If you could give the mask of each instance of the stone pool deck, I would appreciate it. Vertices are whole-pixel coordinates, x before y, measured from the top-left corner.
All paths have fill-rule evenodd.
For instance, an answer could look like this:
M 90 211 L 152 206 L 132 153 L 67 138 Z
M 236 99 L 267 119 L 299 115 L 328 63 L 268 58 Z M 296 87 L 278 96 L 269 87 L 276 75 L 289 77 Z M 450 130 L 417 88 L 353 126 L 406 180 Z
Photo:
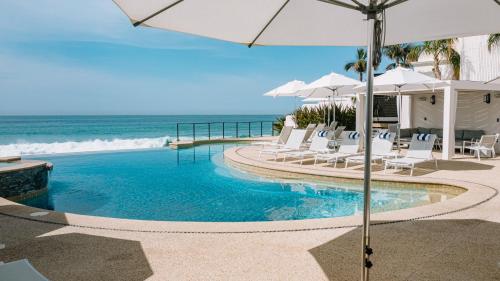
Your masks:
M 66 213 L 49 212 L 16 204 L 0 197 L 0 261 L 6 262 L 26 258 L 43 274 L 52 280 L 359 280 L 361 231 L 358 226 L 362 217 L 356 216 L 339 218 L 296 221 L 241 223 L 202 223 L 138 221 L 85 216 Z M 372 280 L 500 280 L 500 198 L 497 194 L 500 187 L 500 158 L 479 160 L 469 157 L 461 157 L 452 161 L 439 161 L 440 170 L 435 171 L 432 164 L 425 164 L 415 171 L 415 177 L 409 177 L 407 172 L 393 172 L 384 175 L 379 166 L 374 166 L 374 180 L 435 183 L 463 187 L 468 191 L 450 200 L 425 206 L 373 215 L 372 240 L 374 266 L 371 271 Z M 260 173 L 298 178 L 327 177 L 361 178 L 362 174 L 361 166 L 332 168 L 321 165 L 314 167 L 309 161 L 300 166 L 295 161 L 285 162 L 258 158 L 258 146 L 239 146 L 225 151 L 225 158 L 229 164 Z

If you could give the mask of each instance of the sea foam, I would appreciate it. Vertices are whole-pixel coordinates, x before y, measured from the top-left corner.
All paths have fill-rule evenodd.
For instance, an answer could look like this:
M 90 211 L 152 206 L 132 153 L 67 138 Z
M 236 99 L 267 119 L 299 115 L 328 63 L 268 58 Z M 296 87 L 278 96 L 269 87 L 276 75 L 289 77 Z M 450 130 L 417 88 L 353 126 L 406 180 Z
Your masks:
M 125 150 L 141 149 L 160 148 L 166 146 L 167 142 L 170 138 L 167 135 L 166 137 L 152 138 L 118 139 L 120 138 L 110 139 L 97 139 L 82 141 L 52 142 L 54 143 L 19 143 L 3 145 L 0 145 L 0 156 L 36 155 L 59 154 L 75 153 L 94 152 L 108 151 Z

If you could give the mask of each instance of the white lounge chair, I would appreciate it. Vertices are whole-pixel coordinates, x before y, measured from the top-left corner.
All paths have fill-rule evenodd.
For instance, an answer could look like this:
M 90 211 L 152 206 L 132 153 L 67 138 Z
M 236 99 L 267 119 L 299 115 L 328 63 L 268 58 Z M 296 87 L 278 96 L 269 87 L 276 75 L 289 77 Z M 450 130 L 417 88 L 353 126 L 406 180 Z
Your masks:
M 277 148 L 265 148 L 261 150 L 260 151 L 259 158 L 260 158 L 262 154 L 269 154 L 274 155 L 274 159 L 277 160 L 277 158 L 278 154 L 291 151 L 295 151 L 300 150 L 305 140 L 305 138 L 306 130 L 302 129 L 293 129 L 286 143 L 283 147 Z
M 316 124 L 309 124 L 306 128 L 305 139 L 306 141 L 310 139 L 313 134 L 314 130 L 315 132 Z
M 304 158 L 310 156 L 314 156 L 319 153 L 328 153 L 331 151 L 328 147 L 329 141 L 328 135 L 334 132 L 324 130 L 326 131 L 320 131 L 315 134 L 312 139 L 310 146 L 307 150 L 294 151 L 284 152 L 284 162 L 287 157 L 292 158 L 300 159 L 300 165 L 302 165 Z
M 335 130 L 338 124 L 338 122 L 336 121 L 332 121 L 329 126 L 329 127 L 331 130 Z
M 5 263 L 0 264 L 0 280 L 5 281 L 50 281 L 40 273 L 30 264 L 28 260 L 24 259 L 21 260 Z
M 281 131 L 279 136 L 277 140 L 273 141 L 264 141 L 254 142 L 251 144 L 256 145 L 268 146 L 279 147 L 284 146 L 288 139 L 293 129 L 293 127 L 288 126 L 284 126 Z
M 322 123 L 319 123 L 315 128 L 313 132 L 309 138 L 308 137 L 308 142 L 311 142 L 314 137 L 318 132 L 327 130 L 326 128 L 325 130 L 326 124 Z
M 334 131 L 333 135 L 332 133 L 331 135 L 330 140 L 330 145 L 335 148 L 336 148 L 341 144 L 342 140 L 343 133 L 346 127 L 347 126 L 338 126 Z
M 362 139 L 362 135 L 358 132 L 354 131 L 344 131 L 342 140 L 342 144 L 340 146 L 338 151 L 334 153 L 317 154 L 315 158 L 315 166 L 318 161 L 325 161 L 333 163 L 335 168 L 338 162 L 350 156 L 358 155 L 360 148 L 360 140 Z
M 384 132 L 376 135 L 372 140 L 372 154 L 371 158 L 373 162 L 380 160 L 391 158 L 397 158 L 398 155 L 397 152 L 392 150 L 396 133 Z M 351 163 L 364 163 L 364 156 L 362 155 L 347 157 L 345 161 L 345 168 Z
M 471 152 L 477 153 L 478 160 L 481 160 L 481 153 L 483 153 L 487 155 L 490 154 L 493 159 L 496 155 L 495 150 L 495 145 L 497 142 L 500 134 L 497 134 L 493 135 L 483 135 L 479 141 L 468 146 L 465 146 L 465 149 L 469 149 L 470 153 Z
M 404 158 L 390 159 L 385 160 L 384 174 L 386 172 L 387 168 L 391 167 L 398 168 L 411 168 L 410 175 L 412 177 L 415 165 L 421 163 L 429 161 L 434 160 L 436 168 L 438 168 L 437 161 L 433 156 L 432 152 L 437 136 L 438 135 L 432 134 L 414 134 L 408 150 Z

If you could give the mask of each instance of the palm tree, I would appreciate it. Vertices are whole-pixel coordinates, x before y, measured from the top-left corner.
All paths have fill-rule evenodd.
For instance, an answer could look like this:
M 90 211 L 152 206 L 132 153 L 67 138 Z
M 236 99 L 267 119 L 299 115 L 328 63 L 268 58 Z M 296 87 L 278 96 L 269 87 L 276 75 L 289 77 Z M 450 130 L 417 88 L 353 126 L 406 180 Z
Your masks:
M 397 45 L 393 45 L 384 47 L 383 51 L 385 55 L 391 59 L 394 62 L 386 66 L 386 70 L 395 69 L 393 68 L 399 67 L 412 68 L 411 62 L 418 60 L 416 53 L 420 48 L 411 44 L 399 44 Z
M 495 33 L 497 34 L 490 34 L 487 41 L 488 46 L 488 50 L 491 51 L 492 48 L 497 45 L 500 45 L 500 33 Z
M 357 73 L 358 73 L 359 79 L 361 81 L 363 81 L 363 75 L 366 71 L 367 65 L 367 55 L 366 51 L 362 48 L 358 48 L 357 50 L 357 54 L 355 60 L 346 64 L 344 68 L 346 72 L 347 71 L 351 71 L 351 70 Z
M 433 71 L 437 79 L 442 79 L 442 74 L 440 68 L 439 68 L 442 62 L 442 58 L 445 58 L 450 64 L 452 68 L 453 74 L 453 79 L 458 80 L 460 72 L 460 55 L 453 48 L 456 38 L 448 39 L 430 41 L 425 41 L 421 48 L 422 52 L 433 56 Z

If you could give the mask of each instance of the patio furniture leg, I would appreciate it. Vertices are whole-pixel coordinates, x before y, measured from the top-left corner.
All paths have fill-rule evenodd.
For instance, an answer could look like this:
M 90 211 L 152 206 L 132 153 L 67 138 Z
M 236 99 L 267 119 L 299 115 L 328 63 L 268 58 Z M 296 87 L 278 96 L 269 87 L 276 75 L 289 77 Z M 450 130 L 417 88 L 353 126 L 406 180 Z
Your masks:
M 437 171 L 438 169 L 438 162 L 437 158 L 433 159 L 435 160 L 435 167 Z
M 337 160 L 339 159 L 335 159 L 334 168 L 336 168 L 337 164 Z
M 345 163 L 345 168 L 349 167 L 348 166 L 348 160 L 346 160 Z
M 414 164 L 412 164 L 410 168 L 411 169 L 410 174 L 410 176 L 413 176 Z

